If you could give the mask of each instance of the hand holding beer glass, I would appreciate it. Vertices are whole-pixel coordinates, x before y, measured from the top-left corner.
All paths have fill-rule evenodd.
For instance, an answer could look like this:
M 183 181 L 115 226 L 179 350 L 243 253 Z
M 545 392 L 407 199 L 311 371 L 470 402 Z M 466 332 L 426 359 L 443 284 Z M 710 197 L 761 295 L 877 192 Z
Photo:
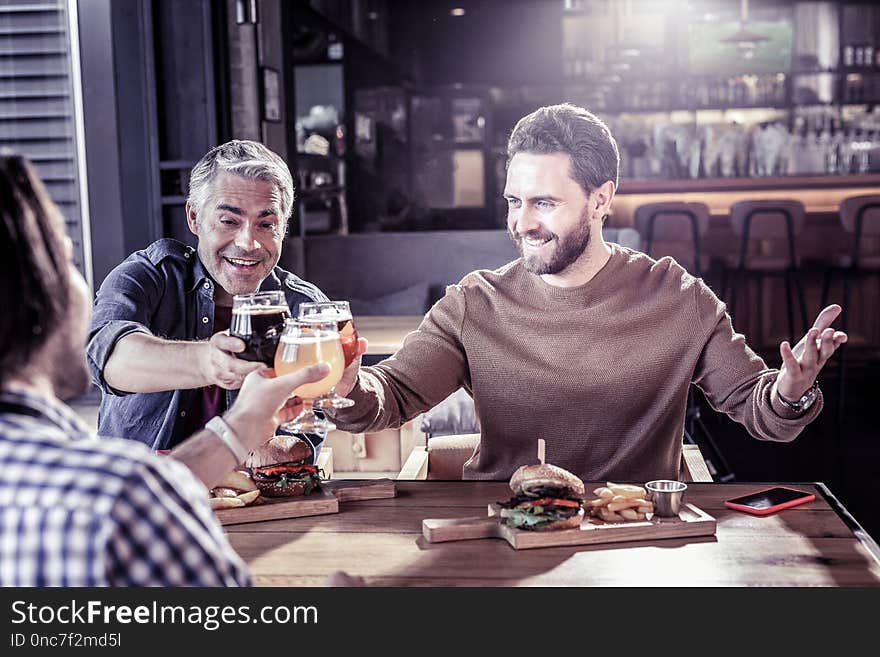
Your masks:
M 232 319 L 229 334 L 242 340 L 246 346 L 244 351 L 235 355 L 244 360 L 265 363 L 268 367 L 272 367 L 285 320 L 291 316 L 283 291 L 269 291 L 235 295 L 233 299 Z
M 300 304 L 298 316 L 301 322 L 327 321 L 336 323 L 339 332 L 341 345 L 344 356 L 344 368 L 348 367 L 358 355 L 358 336 L 353 320 L 348 301 L 307 302 Z M 353 406 L 355 402 L 338 394 L 334 387 L 326 394 L 315 400 L 315 408 L 347 408 Z
M 315 402 L 330 391 L 341 379 L 344 368 L 344 357 L 338 329 L 336 321 L 303 321 L 288 319 L 285 323 L 274 361 L 275 372 L 280 376 L 323 361 L 329 364 L 331 369 L 328 375 L 317 382 L 301 385 L 292 392 L 292 396 L 303 399 L 305 409 L 295 419 L 280 426 L 286 430 L 295 432 L 316 433 L 321 432 L 326 433 L 336 428 L 334 424 L 315 415 L 314 408 L 319 407 Z

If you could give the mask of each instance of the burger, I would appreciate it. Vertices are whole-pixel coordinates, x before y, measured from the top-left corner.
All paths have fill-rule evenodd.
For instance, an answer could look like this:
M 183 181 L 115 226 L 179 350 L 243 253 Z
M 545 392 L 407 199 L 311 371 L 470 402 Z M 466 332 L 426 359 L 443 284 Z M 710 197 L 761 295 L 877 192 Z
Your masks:
M 583 504 L 585 489 L 583 481 L 575 475 L 562 468 L 549 464 L 525 465 L 516 470 L 510 480 L 509 485 L 514 494 L 509 500 L 499 503 L 504 524 L 513 528 L 536 531 L 559 530 L 579 527 L 584 515 Z
M 321 478 L 317 467 L 308 462 L 312 454 L 312 447 L 305 441 L 292 435 L 276 435 L 265 444 L 250 454 L 244 465 L 250 469 L 252 480 L 261 494 L 267 497 L 283 497 L 307 495 L 320 486 Z

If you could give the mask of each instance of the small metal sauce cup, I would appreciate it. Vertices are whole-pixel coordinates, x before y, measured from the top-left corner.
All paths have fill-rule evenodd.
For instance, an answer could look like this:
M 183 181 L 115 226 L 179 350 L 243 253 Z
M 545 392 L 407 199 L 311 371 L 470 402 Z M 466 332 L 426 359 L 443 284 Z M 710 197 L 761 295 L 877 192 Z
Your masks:
M 678 517 L 681 506 L 681 502 L 684 491 L 687 489 L 687 485 L 683 482 L 671 480 L 654 480 L 645 484 L 648 494 L 649 499 L 653 502 L 654 508 L 654 515 L 664 517 Z

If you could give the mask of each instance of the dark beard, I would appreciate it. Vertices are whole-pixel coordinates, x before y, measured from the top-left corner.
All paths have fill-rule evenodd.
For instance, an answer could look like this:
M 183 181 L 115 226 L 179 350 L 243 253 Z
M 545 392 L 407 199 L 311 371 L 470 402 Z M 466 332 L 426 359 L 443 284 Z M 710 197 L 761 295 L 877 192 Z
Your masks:
M 508 231 L 509 236 L 514 243 L 522 258 L 526 270 L 537 275 L 554 275 L 563 272 L 581 256 L 589 245 L 591 234 L 588 212 L 584 211 L 577 231 L 562 241 L 558 235 L 545 230 L 532 231 L 525 235 L 533 237 L 544 238 L 550 237 L 552 242 L 555 243 L 555 248 L 549 260 L 544 260 L 537 256 L 524 256 L 522 241 L 525 236 L 517 236 Z

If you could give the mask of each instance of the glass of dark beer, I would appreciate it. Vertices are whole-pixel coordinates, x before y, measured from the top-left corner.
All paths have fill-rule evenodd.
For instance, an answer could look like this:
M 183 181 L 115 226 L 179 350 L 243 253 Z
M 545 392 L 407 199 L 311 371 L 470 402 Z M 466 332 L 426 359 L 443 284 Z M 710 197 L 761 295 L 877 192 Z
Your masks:
M 246 347 L 244 351 L 235 355 L 245 360 L 265 363 L 269 367 L 273 367 L 276 352 L 286 319 L 290 318 L 290 312 L 283 291 L 269 291 L 235 295 L 233 299 L 232 318 L 229 335 L 239 338 L 245 342 Z
M 323 322 L 327 321 L 336 322 L 344 357 L 344 364 L 346 368 L 353 362 L 357 355 L 358 335 L 353 320 L 348 301 L 305 302 L 299 305 L 298 318 L 300 322 Z M 320 408 L 347 408 L 353 406 L 355 402 L 338 394 L 334 388 L 326 394 L 315 400 L 315 407 Z

